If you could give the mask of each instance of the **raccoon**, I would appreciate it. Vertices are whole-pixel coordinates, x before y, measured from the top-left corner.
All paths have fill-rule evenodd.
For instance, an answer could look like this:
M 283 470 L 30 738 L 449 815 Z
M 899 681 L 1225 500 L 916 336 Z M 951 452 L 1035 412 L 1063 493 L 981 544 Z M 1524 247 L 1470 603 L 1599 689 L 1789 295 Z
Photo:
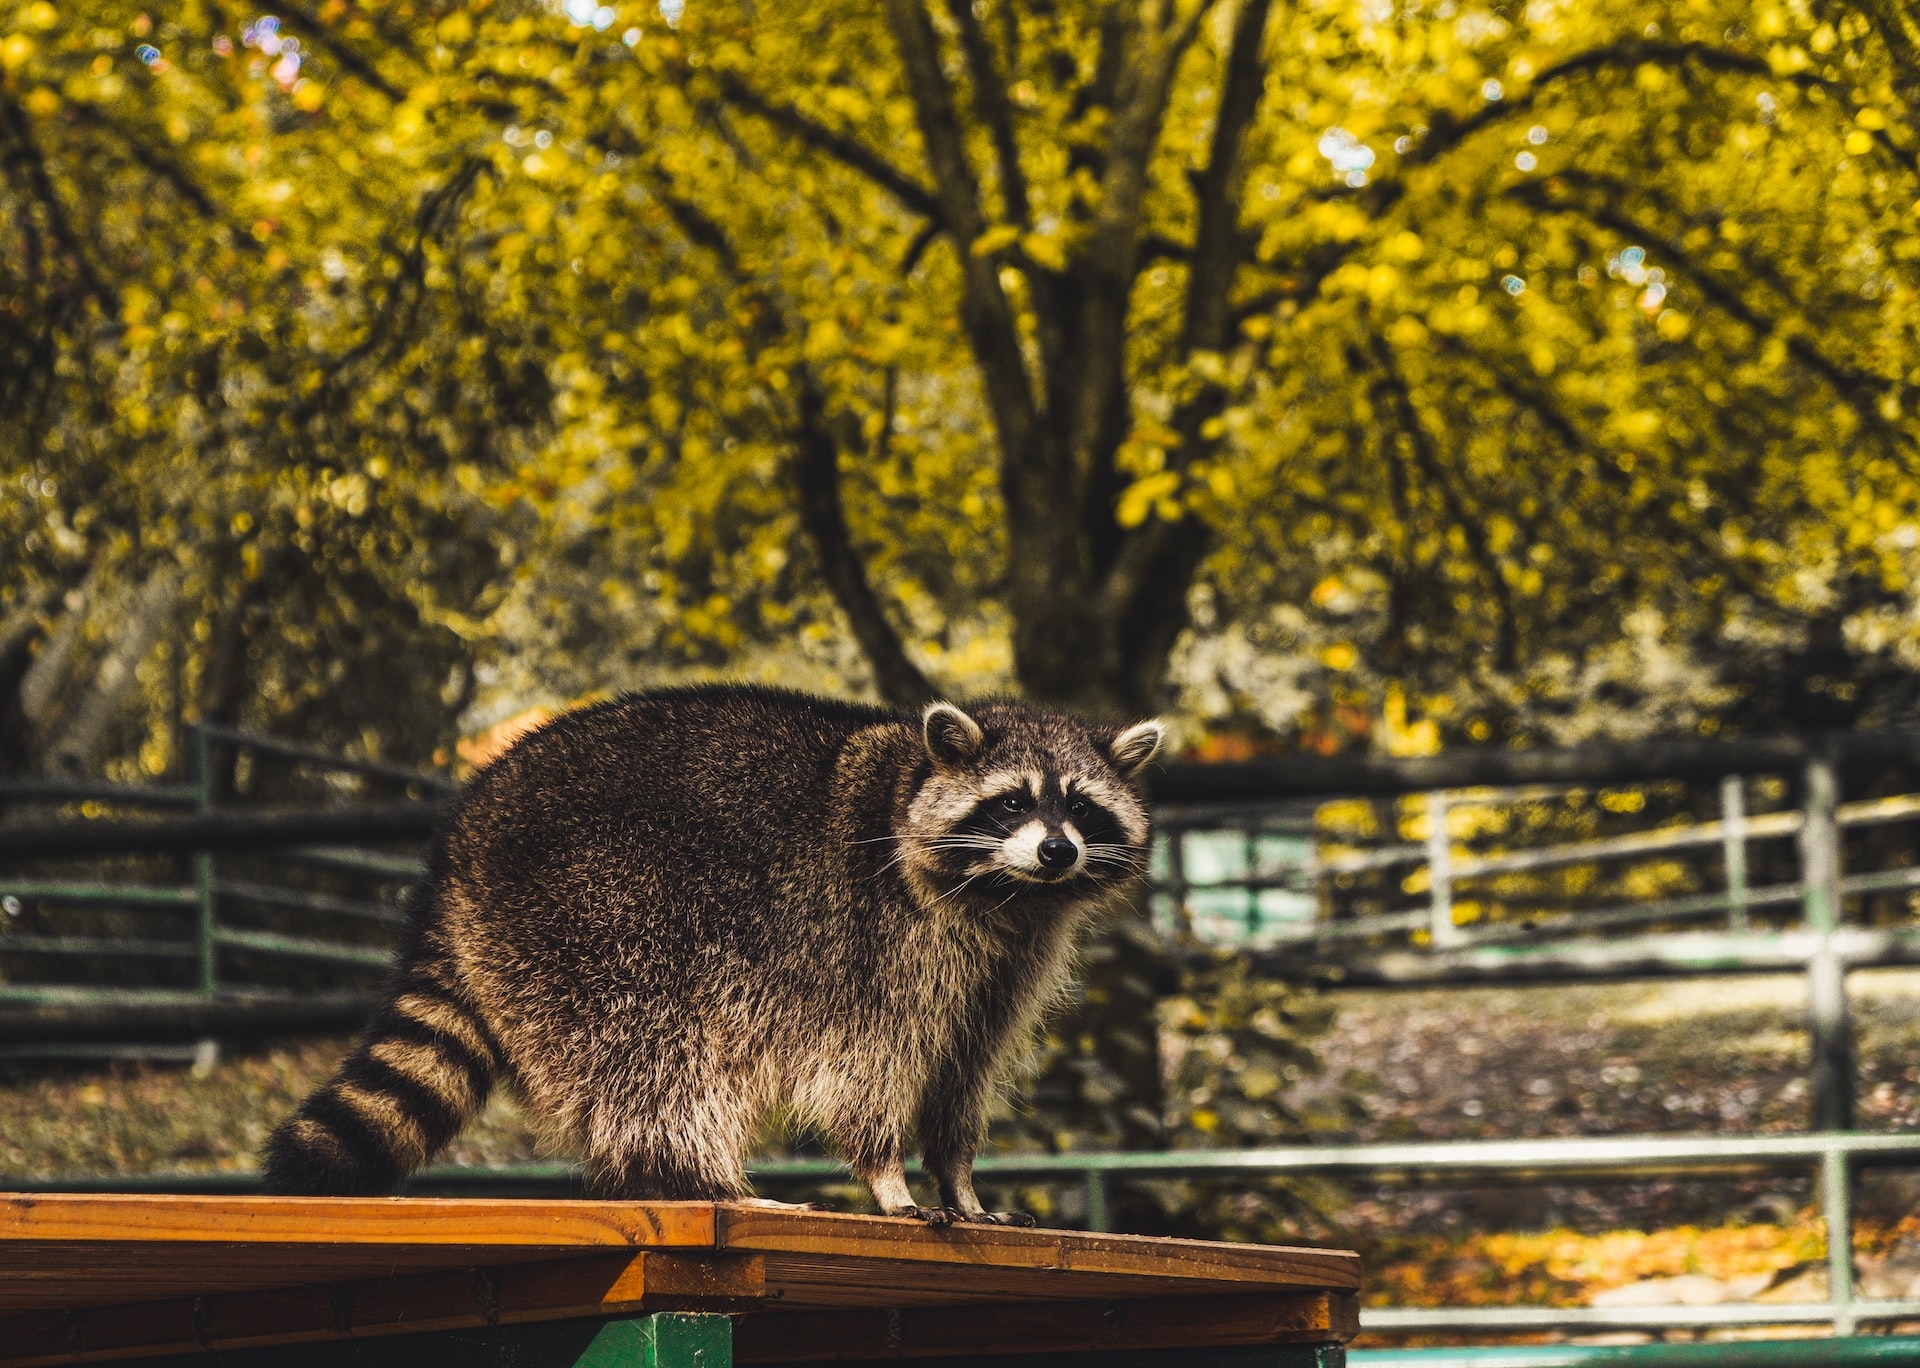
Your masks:
M 521 740 L 470 781 L 431 852 L 389 996 L 338 1073 L 271 1134 L 264 1156 L 268 1191 L 304 1194 L 384 1193 L 445 1146 L 502 1080 L 585 1158 L 593 1192 L 613 1198 L 749 1200 L 744 1158 L 769 1113 L 783 1110 L 836 1145 L 884 1212 L 931 1221 L 1032 1222 L 1021 1214 L 984 1211 L 970 1177 L 995 1080 L 1066 985 L 1076 930 L 1144 867 L 1150 817 L 1132 782 L 1162 744 L 1161 725 L 1105 726 L 1003 700 L 963 708 L 941 701 L 914 715 L 765 688 L 714 686 L 639 694 L 565 715 Z M 916 1135 L 941 1204 L 917 1206 L 905 1179 L 904 1158 Z

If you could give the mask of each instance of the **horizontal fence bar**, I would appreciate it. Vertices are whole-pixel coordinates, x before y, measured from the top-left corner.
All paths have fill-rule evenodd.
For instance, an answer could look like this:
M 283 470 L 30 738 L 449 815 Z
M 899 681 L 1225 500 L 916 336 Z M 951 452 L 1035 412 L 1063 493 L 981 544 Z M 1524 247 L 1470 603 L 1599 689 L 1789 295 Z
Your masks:
M 1813 1168 L 1837 1154 L 1856 1167 L 1920 1167 L 1920 1134 L 1835 1132 L 1811 1134 L 1729 1136 L 1653 1135 L 1414 1143 L 1286 1146 L 1248 1149 L 981 1155 L 974 1170 L 986 1180 L 1028 1179 L 1047 1182 L 1081 1182 L 1086 1176 L 1207 1179 L 1306 1175 L 1364 1177 L 1384 1183 L 1495 1178 L 1502 1182 L 1583 1179 L 1652 1179 L 1682 1175 L 1726 1177 Z M 415 1176 L 415 1184 L 487 1186 L 577 1182 L 582 1170 L 566 1163 L 431 1166 Z M 93 1175 L 39 1180 L 0 1178 L 12 1190 L 151 1190 L 153 1184 L 192 1185 L 210 1177 L 239 1187 L 258 1180 L 256 1174 L 228 1172 L 219 1174 Z M 774 1181 L 853 1179 L 845 1162 L 829 1157 L 759 1159 L 748 1164 L 750 1178 Z M 921 1166 L 910 1162 L 908 1171 L 921 1176 Z
M 362 1025 L 378 1003 L 376 994 L 365 990 L 312 992 L 226 990 L 214 997 L 189 989 L 100 989 L 74 986 L 34 985 L 39 990 L 26 997 L 0 986 L 0 1042 L 50 1042 L 156 1040 L 199 1040 L 210 1036 L 228 1038 L 317 1031 L 346 1032 Z
M 1244 952 L 1257 970 L 1285 979 L 1314 981 L 1326 986 L 1417 987 L 1479 983 L 1538 983 L 1763 973 L 1805 973 L 1811 957 L 1822 949 L 1817 932 L 1791 931 L 1776 933 L 1673 933 L 1619 940 L 1571 940 L 1548 944 L 1503 944 L 1442 951 L 1396 950 L 1317 962 L 1303 958 L 1296 949 L 1282 952 L 1259 949 Z M 1920 965 L 1920 930 L 1841 927 L 1830 936 L 1830 951 L 1845 969 Z
M 215 881 L 214 890 L 220 895 L 282 907 L 352 917 L 387 924 L 401 924 L 405 919 L 399 909 L 378 904 L 323 895 L 308 891 L 246 881 L 220 879 Z
M 1877 871 L 1842 877 L 1838 882 L 1842 895 L 1861 894 L 1920 887 L 1920 868 L 1904 868 L 1890 871 Z
M 12 934 L 0 936 L 0 955 L 72 956 L 89 955 L 116 958 L 190 958 L 196 953 L 194 942 L 187 940 L 174 940 Z
M 278 858 L 372 878 L 392 880 L 413 880 L 425 876 L 425 864 L 420 858 L 355 848 L 323 846 L 294 846 L 278 853 Z
M 80 881 L 9 880 L 0 875 L 0 896 L 49 899 L 71 902 L 96 903 L 148 903 L 164 905 L 193 905 L 198 899 L 197 891 L 191 888 L 147 885 L 110 884 Z
M 199 790 L 193 786 L 160 784 L 137 785 L 51 778 L 0 778 L 0 804 L 19 802 L 68 802 L 95 801 L 131 807 L 193 807 L 200 801 Z
M 1831 1132 L 1748 1136 L 1650 1135 L 1444 1142 L 1286 1146 L 1244 1149 L 981 1155 L 974 1168 L 983 1178 L 1078 1182 L 1087 1176 L 1208 1178 L 1307 1175 L 1363 1177 L 1382 1182 L 1495 1178 L 1502 1182 L 1583 1179 L 1652 1179 L 1683 1175 L 1724 1177 L 1812 1168 L 1837 1155 L 1857 1167 L 1920 1167 L 1920 1133 Z M 435 1165 L 420 1172 L 415 1182 L 485 1184 L 577 1181 L 582 1170 L 565 1162 L 494 1165 Z M 852 1179 L 846 1163 L 830 1157 L 765 1158 L 749 1163 L 749 1176 L 766 1181 Z M 143 1191 L 149 1183 L 196 1183 L 209 1175 L 176 1173 L 157 1175 L 113 1175 L 41 1180 L 1 1179 L 35 1184 L 34 1190 L 112 1190 Z M 216 1176 L 224 1183 L 246 1184 L 258 1175 L 228 1172 Z
M 298 744 L 213 724 L 201 724 L 201 730 L 209 739 L 233 748 L 246 749 L 292 761 L 335 771 L 353 773 L 390 782 L 421 785 L 442 792 L 454 792 L 459 785 L 446 775 L 411 770 L 403 767 L 339 756 Z
M 1736 899 L 1728 893 L 1720 892 L 1639 903 L 1623 904 L 1551 914 L 1551 920 L 1512 919 L 1489 923 L 1483 928 L 1467 927 L 1464 932 L 1470 944 L 1507 942 L 1530 939 L 1539 940 L 1566 933 L 1674 919 L 1687 919 L 1726 911 Z M 1739 900 L 1747 907 L 1796 904 L 1805 894 L 1801 884 L 1789 884 L 1746 890 Z
M 336 841 L 422 839 L 434 831 L 440 808 L 435 803 L 397 802 L 327 810 L 214 811 L 179 817 L 0 825 L 0 859 L 36 859 L 123 853 L 187 853 L 265 851 Z
M 1455 858 L 1452 867 L 1455 879 L 1636 856 L 1723 843 L 1726 833 L 1725 823 L 1716 821 L 1630 834 L 1602 839 L 1479 857 L 1464 854 Z M 1746 818 L 1745 831 L 1749 841 L 1797 834 L 1803 824 L 1802 814 L 1793 811 Z
M 1606 1330 L 1831 1324 L 1842 1311 L 1832 1303 L 1761 1303 L 1739 1302 L 1699 1306 L 1593 1307 L 1498 1306 L 1429 1308 L 1409 1307 L 1361 1307 L 1361 1331 L 1387 1332 L 1442 1331 Z M 1905 1319 L 1920 1315 L 1920 1300 L 1874 1302 L 1862 1300 L 1848 1304 L 1854 1316 L 1864 1318 Z
M 322 940 L 221 926 L 214 930 L 214 940 L 218 945 L 273 955 L 375 969 L 387 969 L 393 965 L 394 951 L 374 947 L 357 947 Z
M 1520 750 L 1490 747 L 1457 750 L 1430 757 L 1406 758 L 1366 755 L 1325 757 L 1305 755 L 1221 763 L 1170 763 L 1148 777 L 1155 802 L 1174 804 L 1404 796 L 1441 790 L 1548 785 L 1563 787 L 1610 784 L 1637 785 L 1664 779 L 1716 781 L 1728 775 L 1798 773 L 1810 759 L 1826 756 L 1842 763 L 1855 760 L 1910 766 L 1920 764 L 1920 731 L 1834 733 L 1794 738 L 1760 738 L 1724 741 L 1686 740 Z

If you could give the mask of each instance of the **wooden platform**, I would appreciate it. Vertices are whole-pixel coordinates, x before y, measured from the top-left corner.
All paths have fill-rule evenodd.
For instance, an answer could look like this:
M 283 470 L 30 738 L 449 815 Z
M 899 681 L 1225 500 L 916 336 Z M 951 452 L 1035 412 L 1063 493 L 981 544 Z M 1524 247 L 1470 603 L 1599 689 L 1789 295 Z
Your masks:
M 976 1226 L 935 1229 L 908 1219 L 821 1214 L 743 1204 L 429 1199 L 336 1199 L 70 1195 L 0 1195 L 0 1366 L 68 1363 L 306 1344 L 662 1311 L 715 1311 L 733 1316 L 732 1358 L 741 1364 L 1343 1342 L 1354 1332 L 1358 1258 L 1350 1252 Z

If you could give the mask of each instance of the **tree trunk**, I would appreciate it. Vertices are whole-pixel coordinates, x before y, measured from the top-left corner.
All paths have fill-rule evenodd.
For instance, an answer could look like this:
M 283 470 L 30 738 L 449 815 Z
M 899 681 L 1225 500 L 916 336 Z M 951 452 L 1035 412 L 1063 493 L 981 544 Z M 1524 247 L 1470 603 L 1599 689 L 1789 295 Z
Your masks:
M 157 641 L 179 598 L 178 575 L 170 564 L 153 571 L 137 594 L 133 596 L 112 645 L 97 667 L 91 685 L 77 703 L 59 739 L 47 751 L 43 767 L 50 773 L 82 775 L 98 764 L 110 739 L 123 701 L 135 682 L 137 668 Z

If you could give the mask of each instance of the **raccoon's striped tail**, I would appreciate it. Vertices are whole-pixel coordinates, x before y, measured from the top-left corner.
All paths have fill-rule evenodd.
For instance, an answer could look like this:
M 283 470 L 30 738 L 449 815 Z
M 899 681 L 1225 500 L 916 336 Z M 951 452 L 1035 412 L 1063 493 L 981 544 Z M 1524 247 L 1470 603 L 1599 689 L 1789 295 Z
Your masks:
M 371 1022 L 363 1039 L 335 1074 L 270 1135 L 264 1150 L 264 1188 L 271 1193 L 306 1195 L 375 1195 L 391 1191 L 405 1176 L 434 1156 L 483 1105 L 503 1061 L 488 1026 L 464 1000 L 448 967 L 427 962 L 408 966 Z

